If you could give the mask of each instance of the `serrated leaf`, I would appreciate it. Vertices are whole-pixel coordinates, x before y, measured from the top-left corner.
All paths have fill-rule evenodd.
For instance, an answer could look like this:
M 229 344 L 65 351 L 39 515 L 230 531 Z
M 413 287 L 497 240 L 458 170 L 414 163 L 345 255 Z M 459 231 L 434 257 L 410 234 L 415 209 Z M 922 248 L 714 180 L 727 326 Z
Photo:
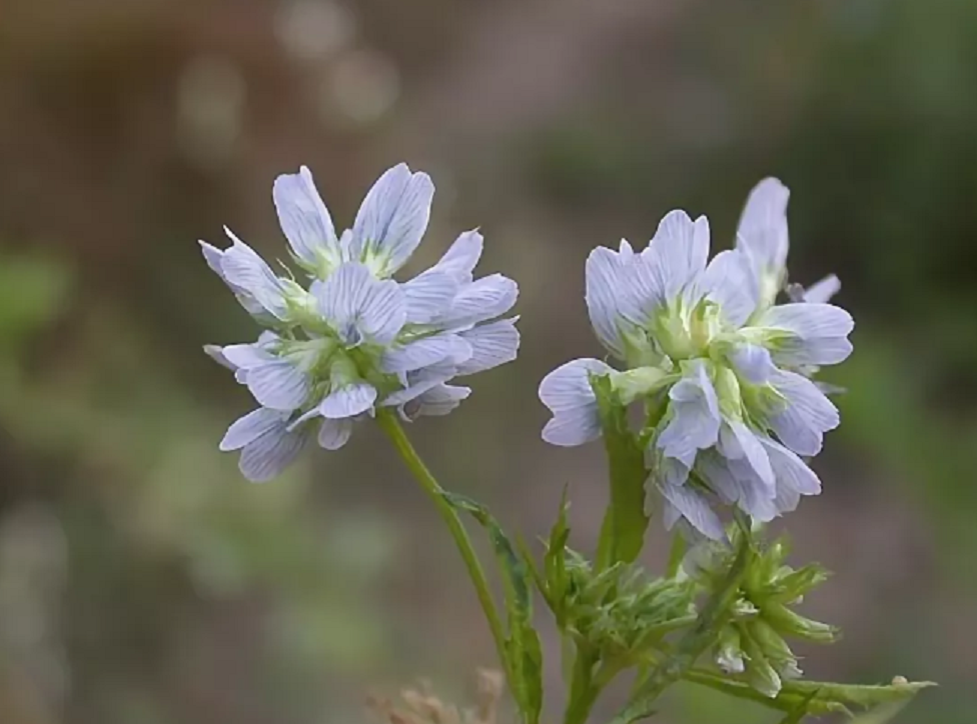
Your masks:
M 608 462 L 610 482 L 610 502 L 601 530 L 597 558 L 598 569 L 616 562 L 632 563 L 641 552 L 649 519 L 645 512 L 645 483 L 647 475 L 642 447 L 628 425 L 626 409 L 613 389 L 610 377 L 592 377 L 591 383 L 597 398 L 600 419 Z

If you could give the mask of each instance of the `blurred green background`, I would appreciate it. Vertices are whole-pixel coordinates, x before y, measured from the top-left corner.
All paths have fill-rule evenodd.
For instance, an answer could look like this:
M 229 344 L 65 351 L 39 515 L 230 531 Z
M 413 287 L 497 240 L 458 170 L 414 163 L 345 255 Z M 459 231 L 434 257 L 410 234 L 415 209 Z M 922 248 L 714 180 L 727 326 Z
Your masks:
M 416 444 L 446 485 L 487 502 L 509 528 L 531 539 L 550 526 L 564 483 L 572 483 L 575 545 L 587 549 L 595 538 L 604 498 L 601 446 L 566 451 L 538 439 L 546 415 L 534 392 L 545 371 L 572 357 L 600 355 L 582 304 L 583 260 L 594 245 L 646 241 L 667 209 L 709 214 L 717 247 L 728 246 L 747 190 L 764 175 L 779 175 L 791 189 L 792 277 L 809 283 L 834 270 L 845 283 L 839 299 L 858 319 L 855 356 L 828 378 L 850 389 L 840 401 L 844 423 L 815 463 L 826 489 L 789 519 L 798 561 L 819 560 L 837 573 L 806 610 L 843 627 L 847 637 L 833 647 L 804 650 L 808 675 L 876 683 L 897 675 L 940 681 L 896 721 L 971 724 L 977 719 L 977 480 L 977 4 L 970 0 L 614 0 L 281 0 L 3 0 L 0 4 L 0 721 L 4 724 L 341 724 L 363 722 L 362 695 L 428 675 L 443 691 L 464 693 L 476 666 L 493 663 L 492 646 L 463 570 L 433 512 L 376 430 L 364 425 L 341 453 L 316 452 L 275 483 L 248 485 L 215 446 L 227 424 L 251 405 L 246 394 L 199 347 L 254 338 L 255 327 L 199 257 L 198 237 L 220 244 L 225 223 L 269 257 L 285 255 L 269 192 L 274 176 L 308 163 L 338 223 L 350 223 L 362 195 L 381 170 L 401 160 L 432 174 L 438 187 L 431 229 L 410 270 L 432 263 L 459 231 L 480 225 L 488 241 L 481 272 L 503 271 L 521 283 L 521 360 L 474 379 L 475 394 L 456 413 L 411 427 Z M 763 710 L 735 707 L 701 690 L 681 689 L 659 716 L 669 724 L 761 724 L 772 720 Z M 553 630 L 547 630 L 549 688 L 561 693 Z M 646 562 L 660 564 L 666 539 L 655 525 Z

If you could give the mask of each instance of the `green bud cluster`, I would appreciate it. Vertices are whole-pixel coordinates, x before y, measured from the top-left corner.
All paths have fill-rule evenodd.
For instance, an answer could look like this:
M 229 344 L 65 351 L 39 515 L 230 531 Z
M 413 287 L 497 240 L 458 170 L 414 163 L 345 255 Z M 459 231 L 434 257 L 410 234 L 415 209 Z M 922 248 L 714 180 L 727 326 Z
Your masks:
M 787 640 L 796 639 L 822 643 L 834 642 L 839 635 L 836 628 L 798 614 L 791 607 L 802 602 L 805 594 L 828 579 L 827 571 L 815 563 L 796 569 L 784 563 L 789 551 L 786 542 L 782 539 L 755 551 L 744 575 L 730 612 L 730 621 L 722 628 L 714 652 L 715 664 L 727 674 L 743 680 L 758 692 L 772 698 L 779 694 L 785 680 L 799 678 L 802 672 Z M 690 577 L 711 593 L 718 589 L 734 555 L 733 549 L 721 544 L 709 542 L 698 545 L 687 555 L 684 567 Z M 730 534 L 734 541 L 741 533 L 735 528 Z

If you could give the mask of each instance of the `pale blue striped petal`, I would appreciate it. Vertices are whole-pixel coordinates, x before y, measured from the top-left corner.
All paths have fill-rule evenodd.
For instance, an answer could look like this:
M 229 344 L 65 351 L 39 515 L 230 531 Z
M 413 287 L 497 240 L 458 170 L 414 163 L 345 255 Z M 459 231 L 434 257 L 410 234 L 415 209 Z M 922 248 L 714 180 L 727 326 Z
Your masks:
M 756 185 L 750 193 L 738 224 L 737 235 L 737 247 L 747 252 L 753 260 L 758 272 L 763 272 L 779 274 L 785 266 L 789 245 L 788 225 L 786 215 L 790 192 L 777 178 L 766 178 Z
M 366 266 L 358 263 L 344 263 L 321 284 L 313 286 L 319 312 L 333 327 L 345 344 L 352 346 L 361 343 L 364 339 L 383 345 L 391 343 L 406 322 L 406 305 L 403 292 L 398 284 L 392 280 L 381 281 L 375 278 Z
M 434 191 L 434 185 L 426 173 L 412 173 L 407 165 L 402 163 L 386 171 L 368 192 L 357 214 L 354 224 L 351 246 L 354 257 L 368 264 L 381 276 L 388 276 L 398 270 L 407 260 L 419 244 L 428 224 Z
M 673 386 L 669 391 L 670 404 L 669 408 L 670 420 L 659 435 L 656 445 L 666 456 L 680 461 L 687 467 L 691 467 L 698 450 L 708 448 L 716 444 L 721 422 L 717 396 L 703 364 L 698 362 L 689 374 Z
M 224 357 L 232 364 L 236 367 L 246 369 L 266 364 L 275 361 L 276 357 L 258 344 L 237 344 L 224 346 L 221 350 Z
M 631 252 L 617 253 L 605 247 L 598 247 L 591 252 L 586 262 L 585 273 L 586 287 L 585 298 L 591 323 L 600 342 L 613 354 L 620 359 L 625 358 L 625 344 L 621 334 L 621 326 L 624 319 L 643 321 L 647 292 L 642 289 L 640 274 L 635 271 L 636 263 Z
M 483 236 L 476 230 L 470 230 L 459 235 L 435 266 L 435 268 L 452 274 L 459 281 L 463 283 L 472 281 L 473 271 L 481 256 L 484 244 Z
M 854 320 L 848 312 L 841 308 L 830 304 L 801 302 L 774 306 L 765 313 L 758 322 L 758 326 L 783 330 L 790 332 L 802 339 L 846 337 L 854 329 Z
M 264 482 L 275 478 L 296 459 L 309 438 L 306 428 L 289 432 L 283 423 L 246 445 L 243 449 L 239 461 L 239 468 L 244 476 L 252 482 Z
M 453 360 L 470 358 L 473 353 L 472 345 L 457 334 L 445 332 L 420 339 L 385 351 L 380 362 L 382 371 L 390 373 L 412 372 L 450 358 Z
M 220 262 L 222 274 L 227 283 L 242 290 L 255 299 L 265 310 L 279 319 L 286 319 L 288 312 L 282 282 L 263 259 L 249 246 L 235 236 L 230 230 L 225 227 L 225 232 L 234 244 L 223 253 Z
M 772 361 L 770 353 L 766 348 L 756 345 L 743 343 L 735 346 L 729 356 L 738 374 L 753 384 L 765 384 L 778 370 Z
M 821 483 L 814 471 L 789 449 L 768 438 L 762 437 L 761 442 L 766 450 L 776 478 L 778 490 L 784 486 L 802 495 L 818 495 L 821 491 Z
M 415 408 L 410 411 L 409 415 L 412 419 L 421 416 L 445 416 L 459 406 L 461 402 L 471 395 L 471 389 L 467 387 L 440 384 L 426 391 L 414 400 Z
M 309 375 L 289 360 L 276 360 L 248 368 L 246 381 L 249 389 L 259 404 L 274 410 L 290 411 L 299 408 L 307 401 L 312 385 Z
M 365 382 L 358 382 L 341 387 L 333 391 L 323 399 L 319 406 L 319 411 L 324 418 L 333 419 L 350 418 L 366 412 L 372 408 L 377 397 L 377 390 L 371 385 Z
M 334 419 L 323 418 L 320 425 L 318 435 L 318 444 L 326 450 L 337 450 L 343 447 L 348 441 L 351 435 L 354 423 L 352 418 Z
M 806 289 L 802 292 L 803 301 L 810 303 L 828 303 L 832 297 L 840 291 L 841 287 L 840 279 L 835 274 L 830 274 Z
M 407 322 L 418 324 L 426 324 L 447 313 L 459 289 L 460 284 L 456 273 L 435 266 L 401 285 L 405 297 Z
M 651 265 L 651 271 L 655 280 L 654 288 L 661 291 L 663 299 L 667 302 L 675 299 L 681 291 L 701 273 L 705 268 L 709 250 L 709 225 L 706 217 L 701 216 L 693 222 L 686 212 L 678 209 L 667 214 L 660 223 L 657 231 L 649 246 L 641 254 Z
M 289 413 L 265 408 L 258 408 L 241 417 L 230 426 L 219 444 L 219 449 L 226 452 L 236 450 L 244 447 L 258 438 L 274 429 L 282 427 L 289 417 Z
M 782 443 L 799 455 L 810 456 L 816 455 L 821 450 L 824 433 L 838 426 L 840 420 L 838 410 L 824 394 L 808 379 L 796 373 L 782 371 L 770 381 L 777 391 L 784 397 L 785 401 L 781 409 L 768 416 L 768 422 Z
M 659 483 L 658 488 L 662 495 L 673 510 L 666 510 L 665 517 L 666 527 L 671 528 L 677 521 L 679 517 L 684 518 L 696 531 L 713 540 L 725 540 L 725 530 L 719 517 L 711 507 L 707 498 L 688 484 L 680 485 L 672 485 Z
M 564 364 L 551 372 L 542 380 L 538 392 L 540 400 L 553 413 L 553 417 L 543 429 L 542 436 L 545 441 L 558 446 L 576 446 L 597 438 L 601 433 L 596 397 L 590 382 L 591 375 L 606 375 L 614 370 L 597 359 L 578 359 Z
M 273 198 L 281 227 L 296 257 L 312 268 L 318 267 L 320 254 L 334 266 L 339 264 L 341 260 L 337 236 L 332 219 L 315 186 L 311 172 L 303 165 L 298 174 L 284 174 L 276 178 L 273 187 Z
M 457 368 L 455 363 L 450 359 L 419 370 L 406 375 L 405 387 L 386 396 L 381 402 L 380 406 L 399 406 L 416 399 L 424 393 L 449 380 L 455 376 Z
M 460 337 L 472 347 L 472 354 L 469 360 L 459 362 L 457 375 L 468 375 L 487 370 L 512 361 L 516 359 L 520 342 L 520 335 L 515 326 L 517 319 L 508 319 L 479 326 L 460 333 Z
M 439 326 L 454 328 L 475 324 L 497 317 L 509 311 L 518 298 L 518 287 L 514 281 L 500 274 L 493 274 L 463 286 L 453 301 L 450 311 L 438 321 Z
M 722 315 L 728 323 L 736 327 L 742 326 L 756 309 L 759 302 L 759 286 L 755 273 L 746 254 L 738 250 L 727 250 L 716 254 L 696 284 L 696 296 L 702 295 L 719 305 Z

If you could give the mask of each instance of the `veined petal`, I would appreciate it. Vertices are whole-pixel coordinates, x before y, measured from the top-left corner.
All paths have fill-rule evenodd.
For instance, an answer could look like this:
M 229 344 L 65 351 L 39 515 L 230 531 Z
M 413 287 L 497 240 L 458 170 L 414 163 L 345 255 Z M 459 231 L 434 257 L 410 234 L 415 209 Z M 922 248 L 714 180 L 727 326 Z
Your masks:
M 596 397 L 590 382 L 590 375 L 607 375 L 614 370 L 601 361 L 594 359 L 578 359 L 567 363 L 550 372 L 541 382 L 538 393 L 541 401 L 554 415 L 544 428 L 542 434 L 544 440 L 554 445 L 567 446 L 579 445 L 599 437 L 601 433 Z
M 457 368 L 453 360 L 445 360 L 436 364 L 420 369 L 415 372 L 407 373 L 405 387 L 388 395 L 380 402 L 380 406 L 399 406 L 416 399 L 426 392 L 449 380 L 455 376 Z
M 467 387 L 439 384 L 423 393 L 415 399 L 411 405 L 412 409 L 408 413 L 411 418 L 422 416 L 445 416 L 459 406 L 461 402 L 471 395 L 471 389 Z
M 238 365 L 233 364 L 223 353 L 223 348 L 218 345 L 208 344 L 203 346 L 203 351 L 212 359 L 222 366 L 233 371 L 238 370 Z
M 821 483 L 814 471 L 789 449 L 766 437 L 761 437 L 760 440 L 767 452 L 776 477 L 778 490 L 782 487 L 786 487 L 803 495 L 818 495 L 821 491 Z
M 675 210 L 667 214 L 662 220 L 654 237 L 642 254 L 651 264 L 651 270 L 656 281 L 655 288 L 661 290 L 665 300 L 674 299 L 685 286 L 704 270 L 709 251 L 709 225 L 706 217 L 701 216 L 693 222 L 685 211 Z
M 198 242 L 208 267 L 226 282 L 225 276 L 221 266 L 224 252 L 216 247 L 204 241 L 200 240 Z
M 224 346 L 221 351 L 225 359 L 226 359 L 237 368 L 248 369 L 275 361 L 276 357 L 258 344 L 236 344 Z
M 223 278 L 228 284 L 238 288 L 251 296 L 268 312 L 279 319 L 285 319 L 288 312 L 282 283 L 265 261 L 249 246 L 235 236 L 226 226 L 225 232 L 233 242 L 232 246 L 222 253 L 220 265 Z
M 731 460 L 744 460 L 756 475 L 762 484 L 773 493 L 775 482 L 774 475 L 769 458 L 757 434 L 748 428 L 743 422 L 736 420 L 729 420 L 721 427 L 718 449 L 723 456 Z
M 705 481 L 724 503 L 731 505 L 735 504 L 758 521 L 767 522 L 773 519 L 779 512 L 775 502 L 775 490 L 761 480 L 754 469 L 745 458 L 730 460 L 711 450 L 700 455 L 696 462 L 696 469 Z
M 830 274 L 803 291 L 803 301 L 810 303 L 828 303 L 832 297 L 840 291 L 841 287 L 841 283 L 838 277 L 834 274 Z
M 324 418 L 331 419 L 351 418 L 370 410 L 377 398 L 377 390 L 371 385 L 365 382 L 357 382 L 334 390 L 322 400 L 319 406 L 319 411 Z
M 484 240 L 479 230 L 470 230 L 459 235 L 435 266 L 435 268 L 452 274 L 462 283 L 471 283 L 473 279 L 473 271 L 479 260 L 483 250 Z
M 753 384 L 765 384 L 778 370 L 773 362 L 769 351 L 765 348 L 757 345 L 742 343 L 735 346 L 728 356 L 738 374 Z
M 659 435 L 656 444 L 666 457 L 681 461 L 687 468 L 691 468 L 698 450 L 711 447 L 717 443 L 721 420 L 717 395 L 703 364 L 698 363 L 690 374 L 678 382 L 669 390 L 671 419 Z
M 219 449 L 226 452 L 240 449 L 276 428 L 281 428 L 288 418 L 290 413 L 264 408 L 258 408 L 236 420 L 229 428 L 219 444 Z
M 244 447 L 239 460 L 239 468 L 244 476 L 252 482 L 265 482 L 276 477 L 295 460 L 308 440 L 308 434 L 306 428 L 289 432 L 284 424 L 267 432 Z
M 585 269 L 586 288 L 585 297 L 590 319 L 599 340 L 610 352 L 620 359 L 625 358 L 625 344 L 619 328 L 623 319 L 641 320 L 646 306 L 643 298 L 649 293 L 641 287 L 642 279 L 635 269 L 634 253 L 617 253 L 605 247 L 596 247 L 588 256 Z
M 518 296 L 518 287 L 514 281 L 500 274 L 494 274 L 477 280 L 471 284 L 463 285 L 453 301 L 450 309 L 438 322 L 439 326 L 454 328 L 478 323 L 504 314 L 514 305 Z
M 446 332 L 422 338 L 399 347 L 386 350 L 381 359 L 381 368 L 384 372 L 393 373 L 408 372 L 432 365 L 446 359 L 470 358 L 473 353 L 472 346 L 457 334 Z
M 460 337 L 472 346 L 472 354 L 469 360 L 458 363 L 458 376 L 473 374 L 490 369 L 516 359 L 521 337 L 515 326 L 517 319 L 507 319 L 479 326 L 460 333 Z
M 666 513 L 666 527 L 671 528 L 679 517 L 685 518 L 692 527 L 704 536 L 713 540 L 725 540 L 725 531 L 721 521 L 717 514 L 712 510 L 706 497 L 687 484 L 681 485 L 671 485 L 659 483 L 658 488 L 664 498 L 675 509 Z
M 778 305 L 767 310 L 758 322 L 758 326 L 788 331 L 803 339 L 845 337 L 854 329 L 854 321 L 849 313 L 840 307 L 828 304 L 803 302 Z
M 319 253 L 334 266 L 340 263 L 341 257 L 336 233 L 332 219 L 315 186 L 311 172 L 303 165 L 298 174 L 285 174 L 277 177 L 273 186 L 273 198 L 281 227 L 296 257 L 312 268 L 319 266 Z
M 797 337 L 778 341 L 773 353 L 773 358 L 778 364 L 796 367 L 800 367 L 812 365 L 827 365 L 840 363 L 849 357 L 853 350 L 853 345 L 846 337 L 820 337 L 803 339 Z
M 737 232 L 737 247 L 747 252 L 753 261 L 758 272 L 780 275 L 785 266 L 789 245 L 788 225 L 786 215 L 790 192 L 777 178 L 766 178 L 756 185 L 750 193 L 739 221 Z
M 392 280 L 381 281 L 375 278 L 365 265 L 358 263 L 344 263 L 321 284 L 314 286 L 313 291 L 320 314 L 329 321 L 346 344 L 353 345 L 360 343 L 364 337 L 381 345 L 390 344 L 404 325 L 406 318 L 406 304 L 400 286 Z
M 275 360 L 248 368 L 246 383 L 253 396 L 260 404 L 273 410 L 290 411 L 299 408 L 306 402 L 311 390 L 311 381 L 308 374 L 288 360 Z
M 348 441 L 351 435 L 354 423 L 352 418 L 335 419 L 323 418 L 318 433 L 318 442 L 320 446 L 327 450 L 337 450 L 343 447 Z
M 736 327 L 742 326 L 754 311 L 759 303 L 759 286 L 754 270 L 746 254 L 738 250 L 727 250 L 715 255 L 696 285 L 696 291 L 718 304 L 726 321 Z
M 796 373 L 781 371 L 771 381 L 777 391 L 783 396 L 785 401 L 782 408 L 769 416 L 767 421 L 782 443 L 799 455 L 812 456 L 820 451 L 823 439 L 823 433 L 837 427 L 840 421 L 838 410 L 824 394 L 808 379 Z
M 429 220 L 434 187 L 430 177 L 424 173 L 412 173 L 407 165 L 402 163 L 386 171 L 368 192 L 358 212 L 354 223 L 351 247 L 355 258 L 369 264 L 381 276 L 388 276 L 403 266 L 420 242 Z
M 421 324 L 429 323 L 447 312 L 459 289 L 458 274 L 435 266 L 401 285 L 406 303 L 406 322 Z

